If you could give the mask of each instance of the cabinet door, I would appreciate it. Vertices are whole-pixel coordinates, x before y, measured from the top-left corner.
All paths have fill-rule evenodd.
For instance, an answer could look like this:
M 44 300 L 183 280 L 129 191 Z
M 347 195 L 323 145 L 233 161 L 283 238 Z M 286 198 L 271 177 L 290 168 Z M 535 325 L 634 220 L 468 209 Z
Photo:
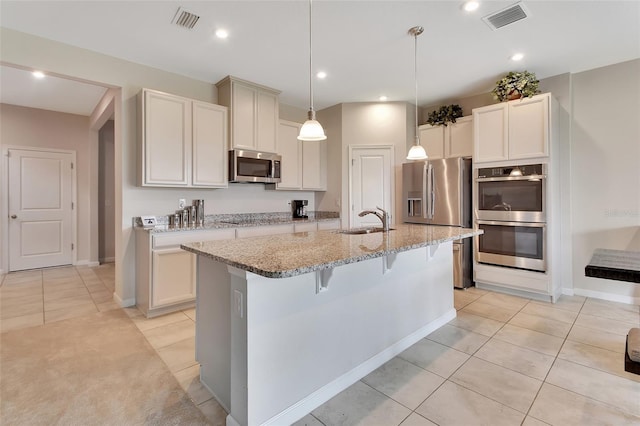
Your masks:
M 326 160 L 327 156 L 326 147 L 326 141 L 302 141 L 302 189 L 307 190 L 326 190 Z
M 157 186 L 187 186 L 189 177 L 189 159 L 191 152 L 191 102 L 186 99 L 152 91 L 144 91 L 143 151 L 143 180 L 142 185 Z
M 426 151 L 429 159 L 439 159 L 444 158 L 445 152 L 444 153 L 445 130 L 445 126 L 438 126 L 424 125 L 419 127 L 419 132 L 420 142 Z
M 313 232 L 318 230 L 318 226 L 317 222 L 307 222 L 303 223 L 295 223 L 294 226 L 294 232 Z
M 449 124 L 446 134 L 445 149 L 445 158 L 460 157 L 469 157 L 473 156 L 473 120 L 472 116 L 468 116 L 457 119 L 456 123 Z
M 501 103 L 480 108 L 473 109 L 474 144 L 474 160 L 476 163 L 483 162 L 498 161 L 508 159 L 508 128 L 507 103 Z
M 282 225 L 273 225 L 250 227 L 245 227 L 237 228 L 236 234 L 237 238 L 241 238 L 259 236 L 272 235 L 290 233 L 294 233 L 294 228 L 293 224 L 286 224 Z
M 257 90 L 257 126 L 256 141 L 257 150 L 265 152 L 276 152 L 279 116 L 278 96 L 270 93 Z
M 319 221 L 318 224 L 318 230 L 338 230 L 341 228 L 341 224 L 340 219 L 334 219 L 336 220 Z
M 228 153 L 227 124 L 227 107 L 193 101 L 193 111 L 192 178 L 192 185 L 204 187 L 227 187 L 227 157 Z
M 281 171 L 281 182 L 277 184 L 277 189 L 296 190 L 301 189 L 302 185 L 302 142 L 297 139 L 301 125 L 298 123 L 281 120 L 279 126 L 277 152 L 282 156 Z
M 249 87 L 237 82 L 232 82 L 232 103 L 231 135 L 233 148 L 242 148 L 252 150 L 256 150 L 256 109 L 257 93 L 256 89 Z
M 152 271 L 153 276 L 151 290 L 150 307 L 154 308 L 195 299 L 196 279 L 196 255 L 178 248 L 170 248 L 172 249 L 153 250 L 152 261 L 153 264 Z
M 548 147 L 549 143 L 549 95 L 546 94 L 509 102 L 509 159 L 520 159 L 538 157 L 545 157 L 549 155 Z

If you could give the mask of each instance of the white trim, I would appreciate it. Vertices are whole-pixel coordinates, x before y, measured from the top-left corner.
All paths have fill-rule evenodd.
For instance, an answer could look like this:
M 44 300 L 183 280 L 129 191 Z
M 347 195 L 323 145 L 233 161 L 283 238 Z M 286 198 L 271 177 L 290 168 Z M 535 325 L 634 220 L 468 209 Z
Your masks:
M 388 207 L 388 211 L 391 216 L 392 223 L 396 223 L 395 212 L 396 212 L 395 197 L 395 172 L 396 168 L 395 157 L 395 145 L 366 145 L 350 144 L 348 147 L 348 162 L 347 166 L 348 174 L 348 204 L 347 209 L 348 215 L 347 220 L 348 224 L 347 229 L 352 228 L 353 226 L 353 217 L 354 213 L 352 209 L 353 201 L 352 187 L 354 150 L 377 149 L 388 151 L 390 155 L 390 163 L 391 169 L 389 170 L 390 176 L 390 206 Z
M 511 295 L 531 299 L 552 303 L 552 296 L 547 294 L 537 293 L 530 291 L 523 290 L 497 285 L 476 281 L 474 285 L 478 288 Z
M 628 304 L 636 305 L 640 305 L 640 297 L 629 296 L 591 290 L 578 288 L 574 288 L 573 291 L 574 295 L 582 296 L 604 300 L 611 301 Z
M 0 185 L 0 220 L 0 237 L 0 267 L 9 272 L 9 223 L 8 219 L 9 199 L 9 181 L 8 177 L 9 155 L 9 150 L 16 150 L 59 153 L 71 155 L 73 164 L 72 175 L 72 192 L 71 196 L 74 207 L 72 211 L 72 241 L 74 248 L 72 251 L 72 263 L 74 266 L 77 262 L 78 241 L 77 243 L 77 213 L 78 209 L 77 194 L 77 155 L 76 150 L 57 149 L 42 147 L 36 147 L 13 145 L 3 145 L 2 148 L 1 174 L 4 185 Z
M 573 296 L 575 295 L 573 288 L 562 288 L 562 295 Z
M 114 291 L 113 296 L 113 301 L 117 303 L 120 307 L 124 308 L 127 307 L 131 307 L 135 306 L 135 298 L 133 298 L 122 300 Z
M 431 333 L 456 317 L 456 310 L 452 309 L 441 316 L 372 357 L 363 363 L 334 380 L 287 409 L 266 421 L 263 425 L 275 425 L 290 424 L 298 420 L 342 391 L 346 389 L 362 378 L 399 354 Z M 227 426 L 239 424 L 229 415 L 227 419 Z
M 87 260 L 85 259 L 86 260 L 81 260 L 74 263 L 74 266 L 81 266 L 92 267 L 96 267 L 100 265 L 100 262 Z
M 107 258 L 99 259 L 99 264 L 112 263 L 116 262 L 115 261 L 115 257 L 105 257 Z

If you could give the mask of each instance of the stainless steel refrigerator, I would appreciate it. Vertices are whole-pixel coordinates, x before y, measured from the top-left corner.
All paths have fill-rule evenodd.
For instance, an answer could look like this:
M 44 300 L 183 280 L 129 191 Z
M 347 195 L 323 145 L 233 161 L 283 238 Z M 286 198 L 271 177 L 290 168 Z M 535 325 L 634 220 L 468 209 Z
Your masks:
M 470 229 L 472 225 L 471 216 L 472 209 L 471 190 L 471 158 L 451 158 L 433 160 L 419 161 L 403 164 L 403 221 L 409 223 L 466 227 Z M 453 274 L 455 288 L 467 288 L 473 284 L 472 269 L 472 242 L 470 237 L 453 243 L 454 269 Z

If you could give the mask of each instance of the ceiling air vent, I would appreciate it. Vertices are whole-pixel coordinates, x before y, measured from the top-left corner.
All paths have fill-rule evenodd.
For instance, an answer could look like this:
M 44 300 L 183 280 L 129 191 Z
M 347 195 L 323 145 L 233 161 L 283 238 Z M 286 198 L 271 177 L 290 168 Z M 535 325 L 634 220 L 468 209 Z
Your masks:
M 485 22 L 492 30 L 496 30 L 526 18 L 530 15 L 522 2 L 519 2 L 497 12 L 482 18 Z
M 180 7 L 176 13 L 172 22 L 173 23 L 181 27 L 188 29 L 193 29 L 197 23 L 200 18 L 199 16 Z

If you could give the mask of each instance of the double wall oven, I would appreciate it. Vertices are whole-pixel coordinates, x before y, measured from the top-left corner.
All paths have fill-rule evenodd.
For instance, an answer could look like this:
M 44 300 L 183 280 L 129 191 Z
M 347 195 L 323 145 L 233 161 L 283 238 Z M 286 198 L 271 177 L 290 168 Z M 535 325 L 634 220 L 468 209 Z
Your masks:
M 477 228 L 485 232 L 476 239 L 476 260 L 481 263 L 545 272 L 547 268 L 546 249 L 546 183 L 547 169 L 546 164 L 533 164 L 504 167 L 476 169 L 474 180 L 476 195 L 475 223 Z

